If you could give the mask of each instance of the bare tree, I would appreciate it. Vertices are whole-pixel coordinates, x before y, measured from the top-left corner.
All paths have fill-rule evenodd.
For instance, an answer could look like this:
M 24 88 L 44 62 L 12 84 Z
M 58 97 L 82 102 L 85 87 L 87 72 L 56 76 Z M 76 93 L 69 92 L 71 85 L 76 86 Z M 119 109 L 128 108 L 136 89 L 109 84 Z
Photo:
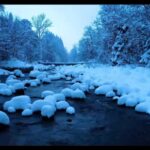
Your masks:
M 40 39 L 42 38 L 44 34 L 47 30 L 52 24 L 52 23 L 48 18 L 47 20 L 45 14 L 40 14 L 40 15 L 33 17 L 32 16 L 32 21 L 33 27 L 34 27 L 37 34 Z
M 43 36 L 51 25 L 52 25 L 52 23 L 48 18 L 47 20 L 45 14 L 40 14 L 40 15 L 33 17 L 32 18 L 32 22 L 33 26 L 35 29 L 35 31 L 36 33 L 39 38 L 39 42 L 40 46 L 39 44 L 40 56 L 41 56 L 40 58 L 42 61 L 43 57 L 43 53 L 42 49 L 41 44 L 40 42 Z

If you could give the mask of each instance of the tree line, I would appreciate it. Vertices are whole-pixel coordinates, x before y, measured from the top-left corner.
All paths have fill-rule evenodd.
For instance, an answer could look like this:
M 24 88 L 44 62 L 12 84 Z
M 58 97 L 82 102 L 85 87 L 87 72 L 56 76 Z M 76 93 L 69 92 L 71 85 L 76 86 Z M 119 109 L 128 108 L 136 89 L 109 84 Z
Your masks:
M 52 23 L 49 19 L 46 18 L 45 14 L 41 14 L 37 16 L 32 17 L 32 21 L 30 22 L 29 20 L 25 19 L 20 19 L 16 17 L 11 13 L 6 12 L 4 6 L 0 4 L 0 60 L 8 60 L 12 58 L 15 58 L 24 61 L 28 62 L 43 61 L 55 62 L 56 61 L 67 61 L 68 56 L 66 48 L 64 46 L 62 39 L 48 30 L 49 27 L 51 27 Z
M 75 45 L 71 51 L 70 56 L 71 61 L 96 61 L 102 63 L 114 65 L 133 64 L 139 64 L 150 65 L 150 5 L 101 5 L 97 16 L 94 22 L 89 26 L 85 28 L 84 34 L 79 43 Z

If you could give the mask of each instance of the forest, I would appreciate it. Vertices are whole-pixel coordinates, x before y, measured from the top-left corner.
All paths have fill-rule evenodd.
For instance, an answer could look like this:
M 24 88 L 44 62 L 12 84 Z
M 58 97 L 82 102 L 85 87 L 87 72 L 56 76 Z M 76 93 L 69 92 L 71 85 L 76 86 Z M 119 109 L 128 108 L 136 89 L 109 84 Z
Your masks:
M 3 5 L 0 6 L 0 28 L 1 32 L 0 37 L 0 60 L 7 60 L 11 58 L 14 58 L 29 62 L 39 61 L 58 62 L 71 61 L 76 62 L 80 61 L 87 62 L 96 62 L 104 64 L 118 65 L 129 64 L 141 64 L 149 67 L 150 49 L 150 12 L 149 5 L 116 5 L 101 5 L 98 14 L 93 23 L 85 28 L 84 34 L 80 40 L 73 48 L 69 54 L 66 49 L 61 38 L 47 30 L 51 27 L 52 23 L 44 14 L 32 17 L 32 22 L 26 19 L 20 19 L 16 17 L 11 13 L 6 13 Z
M 75 61 L 96 61 L 100 63 L 116 65 L 131 64 L 140 64 L 149 65 L 149 61 L 150 55 L 149 57 L 150 39 L 150 6 L 148 5 L 102 5 L 97 17 L 92 25 L 86 27 L 84 34 L 82 38 L 77 45 L 75 45 L 71 52 L 71 57 Z
M 63 44 L 62 39 L 48 30 L 48 29 L 52 24 L 52 23 L 49 19 L 48 20 L 44 14 L 41 14 L 32 18 L 32 22 L 26 19 L 20 19 L 16 17 L 11 13 L 9 13 L 5 12 L 5 8 L 2 4 L 0 7 L 0 33 L 1 31 L 0 38 L 0 60 L 8 60 L 13 58 L 18 59 L 22 61 L 29 62 L 47 61 L 51 62 L 60 61 L 67 61 L 67 53 L 66 49 Z

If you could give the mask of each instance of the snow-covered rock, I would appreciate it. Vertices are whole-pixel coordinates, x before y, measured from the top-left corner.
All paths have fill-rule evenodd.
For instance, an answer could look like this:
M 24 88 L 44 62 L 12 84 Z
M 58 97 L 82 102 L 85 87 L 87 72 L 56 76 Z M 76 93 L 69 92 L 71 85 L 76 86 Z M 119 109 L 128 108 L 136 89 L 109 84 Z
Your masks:
M 118 98 L 118 103 L 117 101 L 118 105 L 125 105 L 129 107 L 133 107 L 137 105 L 139 102 L 143 101 L 143 99 L 141 99 L 139 95 L 138 97 L 136 93 L 131 93 L 133 94 L 124 95 Z
M 3 83 L 0 83 L 0 89 L 7 88 L 8 87 L 7 84 Z
M 77 89 L 73 91 L 71 95 L 72 98 L 79 99 L 85 99 L 86 97 L 83 91 L 79 89 Z
M 22 116 L 31 116 L 33 113 L 31 109 L 27 108 L 22 111 Z
M 120 99 L 119 98 L 119 96 L 115 96 L 111 99 L 116 100 Z
M 37 78 L 37 76 L 41 74 L 41 72 L 37 70 L 34 70 L 29 73 L 29 77 L 33 78 Z
M 14 86 L 11 85 L 7 86 L 11 89 L 12 93 L 15 93 L 16 91 L 14 87 Z
M 111 85 L 103 85 L 99 87 L 95 90 L 95 94 L 99 95 L 102 94 L 104 95 L 113 90 Z
M 16 76 L 14 75 L 9 75 L 6 80 L 15 79 L 16 79 Z
M 92 84 L 89 88 L 90 90 L 94 90 L 95 88 Z
M 41 83 L 46 83 L 47 84 L 51 83 L 51 80 L 47 77 L 43 78 L 41 81 L 43 82 Z
M 135 107 L 138 103 L 138 99 L 137 99 L 134 97 L 130 97 L 126 100 L 125 104 L 126 106 L 131 107 Z
M 132 91 L 131 90 L 129 86 L 130 85 L 124 84 L 126 85 L 119 85 L 116 87 L 117 93 L 117 95 L 123 95 L 128 94 Z
M 10 113 L 12 113 L 16 112 L 16 109 L 14 107 L 10 106 L 9 106 L 7 111 Z
M 127 99 L 128 95 L 124 95 L 120 97 L 119 96 L 117 103 L 119 105 L 125 105 L 125 103 Z
M 48 101 L 40 100 L 41 99 L 34 101 L 31 106 L 31 110 L 34 112 L 41 111 L 42 107 L 45 105 L 50 105 L 50 103 Z
M 2 88 L 4 89 L 0 89 L 0 95 L 8 96 L 12 95 L 12 90 L 9 88 Z
M 85 92 L 86 91 L 88 91 L 88 85 L 87 84 L 75 83 L 72 85 L 71 84 L 71 88 L 74 90 L 79 89 Z
M 24 88 L 24 83 L 22 82 L 18 82 L 20 83 L 15 83 L 13 86 L 15 90 L 19 90 L 22 89 L 22 91 L 25 87 Z
M 11 106 L 12 107 L 16 110 L 21 109 L 25 109 L 28 105 L 29 103 L 30 105 L 31 101 L 30 97 L 26 95 L 21 95 L 23 96 L 17 96 L 12 98 L 10 101 L 6 101 L 3 106 L 4 110 L 7 110 L 8 112 L 8 108 L 9 110 Z
M 10 72 L 4 69 L 0 69 L 0 75 L 9 75 L 10 73 Z
M 67 109 L 65 108 L 69 107 L 69 103 L 66 101 L 58 101 L 60 102 L 56 102 L 56 107 L 58 110 Z
M 30 80 L 30 85 L 31 87 L 35 87 L 39 85 L 39 83 L 37 81 L 33 80 L 31 82 Z
M 112 91 L 109 91 L 106 93 L 106 97 L 114 97 L 115 95 L 116 94 Z
M 55 74 L 53 75 L 48 75 L 48 78 L 53 81 L 54 80 L 58 80 L 64 77 L 60 74 Z
M 42 98 L 45 98 L 46 96 L 53 95 L 55 93 L 53 91 L 45 90 L 47 91 L 43 91 L 41 95 Z
M 144 101 L 146 102 L 142 102 L 136 105 L 135 110 L 139 112 L 143 112 L 149 114 L 150 114 L 150 101 Z
M 7 81 L 6 79 L 6 84 L 10 87 L 11 87 L 12 92 L 15 93 L 17 89 L 18 90 L 22 90 L 25 89 L 24 84 L 24 82 L 16 79 L 8 79 Z
M 24 80 L 23 82 L 25 86 L 30 86 L 35 87 L 39 85 L 40 85 L 40 80 L 38 79 L 34 79 L 30 80 Z
M 55 114 L 56 108 L 54 106 L 50 105 L 44 105 L 42 108 L 41 112 L 41 116 L 49 118 L 53 116 Z
M 71 114 L 75 114 L 75 110 L 74 107 L 70 106 L 68 108 L 67 106 L 66 113 Z
M 17 83 L 20 83 L 21 81 L 17 79 L 12 79 L 14 78 L 10 79 L 7 79 L 6 82 L 7 85 L 12 85 L 12 86 Z
M 41 81 L 43 81 L 43 79 L 48 77 L 48 73 L 46 72 L 41 72 L 40 74 L 35 77 Z
M 48 104 L 55 106 L 55 104 L 57 100 L 55 96 L 56 95 L 49 95 L 45 97 L 44 100 L 44 101 L 48 102 Z
M 73 78 L 70 77 L 66 77 L 66 80 L 69 81 Z
M 1 111 L 0 112 L 0 124 L 5 125 L 9 125 L 10 124 L 10 120 L 8 116 L 5 112 Z
M 66 96 L 64 97 L 72 97 L 72 94 L 73 90 L 69 88 L 66 88 L 62 90 L 61 93 L 62 93 Z
M 17 69 L 15 70 L 14 71 L 14 75 L 18 77 L 24 77 L 24 75 L 21 70 Z
M 58 93 L 54 94 L 54 96 L 56 99 L 56 101 L 65 101 L 65 95 L 62 93 Z

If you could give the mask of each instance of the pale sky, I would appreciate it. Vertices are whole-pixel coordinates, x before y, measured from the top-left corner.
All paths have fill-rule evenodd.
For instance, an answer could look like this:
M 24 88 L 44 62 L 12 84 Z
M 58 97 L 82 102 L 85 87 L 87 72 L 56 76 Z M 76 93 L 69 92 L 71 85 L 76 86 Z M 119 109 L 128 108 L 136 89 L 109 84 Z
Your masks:
M 97 14 L 99 9 L 99 5 L 4 5 L 5 7 L 5 11 L 11 12 L 14 14 L 13 15 L 17 16 L 22 19 L 27 19 L 31 21 L 31 17 L 34 16 L 36 16 L 42 13 L 45 13 L 47 18 L 51 20 L 53 24 L 52 27 L 49 28 L 50 31 L 62 38 L 64 45 L 67 49 L 69 51 L 70 51 L 74 44 L 78 43 L 82 36 L 84 31 L 84 28 L 92 23 L 96 17 Z

